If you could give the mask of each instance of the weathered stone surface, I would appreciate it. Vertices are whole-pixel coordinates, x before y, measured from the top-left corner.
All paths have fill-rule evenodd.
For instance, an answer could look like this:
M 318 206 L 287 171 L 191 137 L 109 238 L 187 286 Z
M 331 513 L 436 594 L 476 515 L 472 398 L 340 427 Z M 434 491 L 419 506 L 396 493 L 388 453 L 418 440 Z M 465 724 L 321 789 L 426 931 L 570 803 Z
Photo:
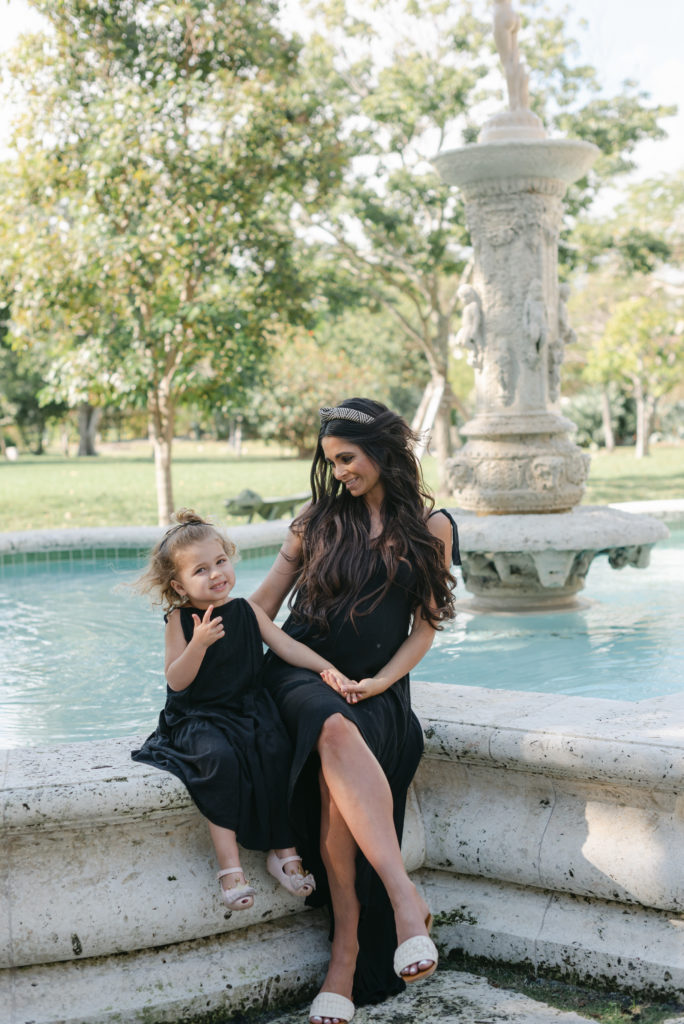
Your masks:
M 414 699 L 426 733 L 426 752 L 409 799 L 404 854 L 437 915 L 437 939 L 447 946 L 508 961 L 536 962 L 583 975 L 670 992 L 684 986 L 684 880 L 679 853 L 684 841 L 684 695 L 633 703 L 419 683 Z M 98 978 L 125 961 L 149 1008 L 159 992 L 159 1020 L 172 1020 L 183 997 L 194 1013 L 211 983 L 195 988 L 194 949 L 234 948 L 223 943 L 256 941 L 263 926 L 294 937 L 288 954 L 300 956 L 297 936 L 311 917 L 265 873 L 262 854 L 245 853 L 244 865 L 258 892 L 253 910 L 230 916 L 220 904 L 207 829 L 180 783 L 171 776 L 128 760 L 136 738 L 3 753 L 1 954 L 8 969 L 0 974 L 4 986 L 31 979 L 21 998 L 35 999 L 57 979 L 67 994 L 81 983 L 101 998 Z M 165 958 L 182 966 L 187 955 L 187 992 L 167 997 Z M 271 984 L 276 995 L 295 991 L 287 970 Z M 240 1008 L 243 989 L 234 989 L 226 1005 Z M 302 976 L 311 980 L 320 966 L 320 954 Z M 254 980 L 256 999 L 272 989 Z
M 400 995 L 378 1006 L 358 1008 L 354 1017 L 355 1024 L 591 1024 L 590 1019 L 571 1012 L 564 1012 L 515 992 L 491 986 L 485 979 L 468 973 L 451 971 L 437 972 L 427 983 L 410 986 Z M 268 1018 L 268 1024 L 304 1024 L 306 1017 L 305 1008 Z
M 157 526 L 144 527 L 132 526 L 128 527 L 88 527 L 59 530 L 48 529 L 44 530 L 7 532 L 0 534 L 0 555 L 68 550 L 88 550 L 102 548 L 151 548 L 162 535 L 165 528 Z M 279 545 L 285 538 L 290 520 L 278 520 L 273 522 L 253 524 L 242 524 L 230 528 L 230 535 L 239 549 L 255 548 Z
M 597 149 L 586 143 L 552 139 L 505 140 L 507 129 L 515 135 L 530 130 L 530 110 L 515 110 L 500 115 L 488 125 L 483 137 L 504 139 L 438 154 L 433 161 L 445 181 L 460 187 L 464 195 L 467 220 L 474 251 L 474 268 L 465 310 L 476 310 L 477 330 L 467 331 L 466 346 L 475 372 L 476 414 L 461 431 L 468 441 L 449 463 L 450 483 L 461 507 L 482 513 L 564 512 L 581 501 L 590 460 L 568 437 L 574 426 L 558 414 L 556 407 L 560 394 L 560 372 L 566 344 L 575 338 L 567 320 L 566 293 L 559 286 L 557 252 L 563 197 L 567 184 L 583 174 L 596 157 Z
M 480 515 L 460 509 L 451 509 L 459 526 L 463 577 L 466 586 L 473 596 L 473 608 L 517 611 L 526 609 L 573 606 L 583 586 L 594 557 L 605 555 L 614 569 L 629 566 L 643 568 L 648 565 L 651 547 L 669 534 L 663 520 L 610 507 L 583 506 L 556 515 L 538 514 Z

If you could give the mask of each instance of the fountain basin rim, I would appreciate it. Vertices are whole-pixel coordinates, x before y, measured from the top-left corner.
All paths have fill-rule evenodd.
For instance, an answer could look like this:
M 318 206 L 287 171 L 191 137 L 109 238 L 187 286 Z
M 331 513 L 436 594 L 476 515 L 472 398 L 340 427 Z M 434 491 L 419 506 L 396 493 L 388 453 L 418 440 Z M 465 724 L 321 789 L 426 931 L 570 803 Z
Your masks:
M 551 549 L 560 551 L 585 550 L 601 551 L 639 545 L 651 545 L 669 537 L 669 530 L 662 520 L 649 515 L 638 514 L 607 506 L 578 506 L 569 512 L 491 514 L 483 515 L 457 508 L 453 509 L 458 525 L 461 547 L 464 552 L 489 552 L 544 551 Z
M 600 151 L 594 144 L 580 140 L 552 138 L 543 140 L 502 140 L 483 143 L 475 143 L 438 153 L 429 160 L 446 183 L 462 187 L 475 186 L 482 182 L 520 178 L 536 178 L 553 179 L 569 184 L 582 176 L 591 167 Z
M 552 538 L 552 544 L 566 538 L 558 524 L 564 523 L 566 529 L 569 517 L 579 521 L 588 509 L 598 522 L 598 513 L 618 512 L 624 515 L 638 513 L 640 519 L 657 520 L 647 527 L 654 543 L 667 537 L 669 531 L 661 529 L 664 522 L 684 523 L 684 499 L 661 500 L 620 503 L 603 506 L 579 506 L 569 513 L 506 513 L 483 516 L 456 506 L 450 507 L 457 520 L 461 545 L 463 551 L 480 550 L 482 531 L 486 529 L 506 542 L 506 549 L 510 549 L 512 524 L 518 530 L 517 520 L 538 530 L 542 536 Z M 151 548 L 164 531 L 162 526 L 120 526 L 116 527 L 92 527 L 34 530 L 0 533 L 0 556 L 38 553 L 56 550 L 79 551 L 85 549 L 129 548 L 132 552 Z M 257 548 L 278 547 L 285 540 L 291 519 L 283 519 L 270 522 L 233 526 L 227 531 L 241 551 Z M 499 527 L 490 525 L 498 521 Z M 527 550 L 537 550 L 533 545 Z M 532 537 L 529 544 L 535 545 Z
M 116 549 L 146 550 L 151 548 L 163 534 L 165 527 L 133 525 L 112 527 L 91 527 L 18 531 L 0 533 L 0 555 L 46 552 L 51 550 Z M 240 551 L 253 548 L 279 546 L 285 538 L 291 519 L 282 519 L 262 523 L 237 525 L 225 529 Z M 218 528 L 223 528 L 221 523 L 217 523 Z
M 576 775 L 589 779 L 680 793 L 684 779 L 684 730 L 681 725 L 684 708 L 684 692 L 637 702 L 460 686 L 456 684 L 413 683 L 416 710 L 426 729 L 426 756 L 439 759 L 447 753 L 473 761 L 509 763 L 523 759 L 529 769 L 543 774 Z M 88 821 L 113 821 L 122 814 L 148 817 L 158 811 L 185 814 L 194 806 L 181 781 L 157 769 L 131 761 L 129 752 L 140 743 L 140 735 L 110 739 L 3 751 L 3 829 L 13 833 L 36 827 L 49 831 Z

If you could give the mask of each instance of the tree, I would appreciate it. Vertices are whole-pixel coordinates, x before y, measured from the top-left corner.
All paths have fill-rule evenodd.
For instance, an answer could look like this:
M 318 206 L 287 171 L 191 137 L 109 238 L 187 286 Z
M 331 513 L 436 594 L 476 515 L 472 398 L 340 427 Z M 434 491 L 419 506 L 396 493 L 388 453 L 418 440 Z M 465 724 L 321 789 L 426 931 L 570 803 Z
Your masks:
M 649 442 L 658 401 L 681 382 L 681 370 L 684 353 L 684 308 L 681 301 L 673 300 L 661 289 L 650 289 L 647 293 L 634 296 L 617 304 L 608 322 L 600 343 L 592 354 L 590 362 L 603 366 L 604 370 L 627 381 L 636 404 L 636 456 L 640 458 L 649 455 Z
M 585 381 L 601 388 L 604 430 L 607 447 L 611 447 L 612 400 L 616 394 L 615 384 L 633 397 L 637 408 L 637 457 L 648 454 L 648 440 L 659 401 L 679 383 L 684 357 L 682 342 L 681 262 L 684 251 L 684 171 L 641 182 L 627 189 L 624 200 L 608 216 L 579 223 L 575 233 L 576 249 L 582 251 L 585 273 L 576 275 L 577 285 L 571 308 L 580 343 L 574 348 L 584 366 L 582 374 Z
M 266 356 L 268 332 L 278 320 L 300 318 L 311 290 L 293 223 L 299 209 L 314 210 L 337 180 L 346 156 L 314 88 L 300 68 L 299 47 L 275 27 L 275 0 L 171 0 L 162 6 L 154 0 L 38 1 L 37 5 L 52 24 L 50 36 L 30 38 L 12 58 L 10 67 L 24 113 L 15 130 L 14 185 L 0 199 L 0 216 L 8 243 L 5 262 L 13 287 L 13 342 L 18 349 L 49 343 L 65 391 L 91 389 L 89 400 L 145 401 L 155 458 L 160 523 L 172 512 L 171 452 L 176 405 L 203 380 L 242 390 L 243 374 Z
M 248 411 L 249 421 L 257 424 L 260 437 L 285 441 L 295 447 L 302 458 L 314 450 L 318 432 L 317 408 L 354 396 L 364 395 L 385 403 L 410 419 L 421 392 L 425 377 L 425 369 L 412 351 L 407 351 L 388 314 L 382 310 L 372 314 L 367 308 L 353 307 L 334 316 L 328 309 L 319 319 L 314 330 L 283 328 L 276 335 L 266 381 L 253 391 Z
M 10 309 L 9 302 L 0 300 L 0 451 L 5 452 L 3 427 L 14 423 L 25 446 L 37 454 L 42 454 L 46 427 L 50 421 L 64 415 L 67 411 L 65 404 L 55 401 L 41 401 L 40 396 L 45 385 L 48 368 L 46 359 L 39 353 L 33 353 L 30 358 L 19 352 L 14 351 L 9 342 L 9 331 Z
M 455 332 L 460 308 L 458 291 L 471 271 L 471 250 L 460 193 L 443 185 L 428 161 L 440 149 L 475 141 L 478 127 L 493 103 L 501 106 L 503 75 L 492 75 L 494 45 L 489 21 L 475 16 L 482 7 L 465 1 L 456 6 L 441 0 L 379 0 L 362 8 L 344 0 L 332 0 L 319 6 L 321 30 L 311 38 L 307 55 L 343 126 L 342 133 L 356 149 L 344 197 L 311 219 L 330 239 L 330 259 L 356 278 L 359 287 L 379 305 L 391 312 L 406 342 L 423 354 L 436 387 L 448 380 L 449 341 Z M 603 98 L 593 68 L 571 63 L 572 47 L 561 19 L 545 16 L 536 2 L 528 4 L 535 16 L 524 22 L 520 48 L 531 69 L 531 94 L 547 125 L 599 144 L 603 155 L 595 170 L 575 186 L 570 198 L 568 231 L 574 215 L 589 208 L 602 183 L 630 167 L 630 153 L 641 139 L 663 135 L 657 121 L 671 110 L 646 103 L 644 96 L 629 85 L 616 99 Z M 442 467 L 448 453 L 449 407 L 455 399 L 448 386 L 435 429 L 435 446 Z M 574 252 L 565 244 L 561 254 L 569 265 Z

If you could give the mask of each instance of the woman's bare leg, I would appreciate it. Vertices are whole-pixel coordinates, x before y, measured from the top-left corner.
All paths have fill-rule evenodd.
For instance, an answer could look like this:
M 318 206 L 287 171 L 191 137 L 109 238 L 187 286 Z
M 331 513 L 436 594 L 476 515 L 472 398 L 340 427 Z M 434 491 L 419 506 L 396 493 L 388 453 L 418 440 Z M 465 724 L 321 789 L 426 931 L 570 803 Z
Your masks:
M 425 922 L 428 912 L 427 906 L 406 873 L 394 827 L 392 794 L 386 777 L 379 763 L 367 746 L 356 726 L 339 713 L 326 719 L 318 743 L 322 774 L 330 794 L 331 802 L 336 808 L 362 852 L 382 880 L 393 908 L 399 944 L 415 935 L 427 934 Z M 407 973 L 417 973 L 418 965 L 411 965 Z
M 319 777 L 321 794 L 321 852 L 328 878 L 334 917 L 334 931 L 329 968 L 321 988 L 321 992 L 333 992 L 351 999 L 354 973 L 358 954 L 358 941 L 357 937 L 360 908 L 356 895 L 355 886 L 357 845 L 332 799 L 321 772 Z M 316 1024 L 333 1024 L 338 1018 L 313 1016 L 311 1020 Z

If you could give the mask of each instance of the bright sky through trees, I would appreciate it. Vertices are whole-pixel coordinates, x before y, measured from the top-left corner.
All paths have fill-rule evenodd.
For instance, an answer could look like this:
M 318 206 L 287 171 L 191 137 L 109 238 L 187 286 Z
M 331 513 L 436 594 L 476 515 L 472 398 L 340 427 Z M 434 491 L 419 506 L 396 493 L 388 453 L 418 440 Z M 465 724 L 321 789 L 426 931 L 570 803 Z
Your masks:
M 665 141 L 641 143 L 636 155 L 642 177 L 676 170 L 684 164 L 684 58 L 681 53 L 684 36 L 684 4 L 675 0 L 586 0 L 547 0 L 548 7 L 556 13 L 570 7 L 568 23 L 580 44 L 581 58 L 597 67 L 608 92 L 615 92 L 624 78 L 633 78 L 650 93 L 653 101 L 664 104 L 680 104 L 680 113 L 663 124 L 670 135 Z M 0 51 L 13 44 L 20 32 L 34 29 L 40 25 L 40 18 L 26 0 L 0 0 Z M 301 19 L 301 0 L 283 0 L 283 6 L 289 11 L 283 22 L 296 28 Z M 0 111 L 0 143 L 6 128 L 6 112 Z M 579 25 L 580 18 L 589 22 L 586 29 Z M 488 0 L 481 0 L 484 10 Z

